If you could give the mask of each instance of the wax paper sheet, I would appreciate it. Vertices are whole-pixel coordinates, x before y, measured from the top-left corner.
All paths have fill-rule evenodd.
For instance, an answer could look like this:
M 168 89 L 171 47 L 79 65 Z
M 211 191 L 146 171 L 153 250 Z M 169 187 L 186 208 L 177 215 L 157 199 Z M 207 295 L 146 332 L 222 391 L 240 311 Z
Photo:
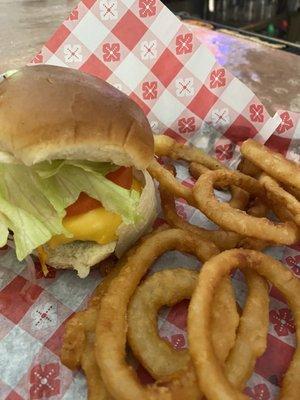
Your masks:
M 183 143 L 189 142 L 206 150 L 225 163 L 234 166 L 239 158 L 238 142 L 251 137 L 278 149 L 291 158 L 299 161 L 300 124 L 298 115 L 285 111 L 280 111 L 274 116 L 270 116 L 263 105 L 250 89 L 217 62 L 214 56 L 196 37 L 194 33 L 175 16 L 158 0 L 83 0 L 71 13 L 33 59 L 32 64 L 44 63 L 79 69 L 107 80 L 135 100 L 145 112 L 155 134 L 166 134 Z M 0 398 L 13 400 L 30 399 L 77 400 L 86 399 L 86 382 L 81 372 L 72 372 L 61 364 L 59 354 L 65 323 L 75 311 L 84 307 L 89 296 L 101 278 L 99 270 L 93 270 L 85 280 L 81 280 L 71 271 L 58 271 L 51 269 L 47 278 L 43 277 L 39 262 L 31 256 L 21 263 L 15 258 L 13 241 L 11 237 L 8 245 L 0 250 Z M 280 294 L 273 287 L 271 291 L 270 324 L 267 351 L 257 363 L 255 373 L 248 383 L 246 392 L 251 399 L 275 399 L 281 378 L 288 365 L 294 350 L 294 335 L 295 329 L 292 316 Z M 165 309 L 160 313 L 159 324 L 160 334 L 178 348 L 186 347 L 186 301 L 170 309 Z M 300 275 L 300 246 L 272 248 L 271 254 L 285 263 L 296 275 Z M 183 266 L 197 268 L 196 260 L 175 252 L 164 255 L 152 269 L 157 270 L 165 266 Z M 177 206 L 178 212 L 192 222 L 212 226 L 199 212 L 178 201 Z M 247 292 L 241 275 L 237 273 L 233 278 L 241 305 Z M 188 185 L 192 183 L 183 165 L 177 164 L 178 177 Z M 146 383 L 150 378 L 141 367 L 137 366 L 138 373 Z

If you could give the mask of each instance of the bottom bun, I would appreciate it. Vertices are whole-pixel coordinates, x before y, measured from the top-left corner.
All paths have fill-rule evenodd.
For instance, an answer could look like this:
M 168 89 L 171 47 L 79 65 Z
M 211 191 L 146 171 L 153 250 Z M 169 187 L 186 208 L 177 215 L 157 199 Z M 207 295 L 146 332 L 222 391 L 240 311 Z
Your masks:
M 118 230 L 118 240 L 105 245 L 101 245 L 91 241 L 76 241 L 59 246 L 52 250 L 48 245 L 43 245 L 48 256 L 47 261 L 47 265 L 51 266 L 58 269 L 73 269 L 77 271 L 79 277 L 84 278 L 89 274 L 90 268 L 106 258 L 115 251 L 117 257 L 121 257 L 123 253 L 129 249 L 143 234 L 150 230 L 157 214 L 157 205 L 155 188 L 153 180 L 147 171 L 140 171 L 136 173 L 136 178 L 143 182 L 143 189 L 137 211 L 141 217 L 135 224 L 129 225 L 122 223 Z
M 101 245 L 95 242 L 89 241 L 76 241 L 61 245 L 54 249 L 51 249 L 48 245 L 43 245 L 48 256 L 47 261 L 47 265 L 59 269 L 73 269 L 77 271 L 79 277 L 84 278 L 89 274 L 90 268 L 106 258 L 115 251 L 116 242 L 112 242 L 105 245 Z

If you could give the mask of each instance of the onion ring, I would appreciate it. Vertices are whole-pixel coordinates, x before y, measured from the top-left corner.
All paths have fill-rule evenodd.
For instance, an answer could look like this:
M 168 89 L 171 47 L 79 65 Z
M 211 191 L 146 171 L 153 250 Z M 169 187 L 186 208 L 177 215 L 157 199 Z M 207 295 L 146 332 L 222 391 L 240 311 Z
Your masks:
M 300 204 L 298 200 L 291 194 L 282 188 L 274 179 L 263 173 L 260 177 L 259 180 L 265 188 L 266 190 L 267 197 L 272 204 L 279 204 L 280 206 L 286 208 L 290 212 L 292 220 L 298 225 L 300 225 Z
M 265 172 L 270 176 L 278 181 L 290 186 L 300 189 L 300 165 L 292 161 L 285 159 L 280 153 L 276 153 L 272 151 L 263 145 L 251 139 L 247 139 L 242 145 L 241 148 L 241 152 L 245 158 L 249 160 Z
M 159 135 L 154 137 L 155 149 L 155 154 L 158 156 L 166 156 L 174 160 L 183 160 L 188 162 L 192 162 L 193 166 L 192 169 L 197 179 L 200 175 L 210 170 L 225 169 L 227 168 L 217 160 L 205 153 L 200 149 L 194 146 L 185 146 L 177 142 L 173 139 L 164 135 Z M 238 187 L 230 187 L 232 198 L 230 201 L 231 207 L 244 209 L 248 202 L 249 196 L 247 192 Z M 159 180 L 159 174 L 156 173 L 155 177 L 158 181 L 172 192 L 169 186 L 164 183 L 164 179 L 162 176 Z M 193 201 L 189 193 L 187 197 L 180 196 L 176 193 L 177 197 L 184 197 L 191 205 Z M 180 183 L 176 181 L 176 185 L 180 185 Z M 160 171 L 160 177 L 162 172 Z
M 176 351 L 167 341 L 160 338 L 157 331 L 157 313 L 162 306 L 171 306 L 185 299 L 190 298 L 196 285 L 198 273 L 190 270 L 177 268 L 164 270 L 157 272 L 145 280 L 136 290 L 130 302 L 128 309 L 128 331 L 127 336 L 129 344 L 134 355 L 155 379 L 161 379 L 178 371 L 185 368 L 190 358 L 188 351 L 184 350 Z
M 72 370 L 78 369 L 81 364 L 81 359 L 86 343 L 86 334 L 95 332 L 96 312 L 99 307 L 103 295 L 106 291 L 112 279 L 117 275 L 129 256 L 133 254 L 138 245 L 148 238 L 148 234 L 139 239 L 137 243 L 120 258 L 114 267 L 110 264 L 108 264 L 108 271 L 109 271 L 105 277 L 96 288 L 88 302 L 87 309 L 76 313 L 67 321 L 64 334 L 60 357 L 63 364 Z M 154 231 L 157 232 L 164 230 L 164 227 L 159 227 Z
M 202 150 L 194 146 L 186 146 L 181 144 L 177 142 L 173 139 L 165 135 L 154 135 L 155 154 L 160 157 L 163 156 L 167 156 L 174 160 L 184 160 L 189 162 L 193 162 L 201 164 L 211 170 L 215 170 L 217 169 L 224 168 L 224 165 L 214 158 L 210 156 Z
M 267 234 L 270 241 L 281 244 L 292 244 L 296 242 L 298 238 L 298 230 L 295 224 L 291 222 L 280 223 L 272 222 L 266 218 L 259 218 L 249 215 L 243 211 L 230 207 L 229 204 L 221 203 L 215 198 L 213 190 L 214 184 L 220 184 L 224 185 L 233 184 L 241 186 L 245 190 L 261 199 L 265 199 L 265 191 L 262 185 L 258 181 L 251 177 L 243 174 L 237 171 L 221 170 L 217 170 L 208 172 L 200 177 L 196 183 L 193 191 L 198 208 L 209 218 L 224 229 L 236 232 L 244 236 L 248 236 L 264 240 Z
M 276 197 L 276 192 L 278 188 L 275 188 L 275 185 L 280 188 L 276 181 L 269 177 L 269 185 L 264 185 L 265 187 L 269 186 L 269 195 L 265 197 L 267 197 L 268 203 L 280 221 L 284 222 L 288 221 L 292 221 L 296 222 L 293 217 L 293 216 L 287 209 L 283 207 L 286 202 L 285 196 L 285 192 L 289 193 L 297 199 L 295 199 L 291 199 L 291 204 L 293 208 L 296 203 L 295 200 L 299 200 L 299 191 L 295 188 L 290 187 L 286 185 L 284 187 L 285 190 L 281 189 L 281 195 L 278 193 Z M 245 158 L 244 157 L 238 166 L 239 171 L 245 174 L 257 178 L 263 184 L 261 174 L 266 175 L 250 161 Z M 268 207 L 259 199 L 255 200 L 260 202 L 250 209 L 254 212 L 247 212 L 251 215 L 259 217 L 265 216 L 264 208 Z M 248 248 L 246 244 L 246 248 L 259 249 L 259 246 L 256 248 L 252 246 Z M 272 191 L 275 192 L 272 196 Z
M 191 162 L 188 169 L 189 169 L 189 172 L 192 177 L 197 180 L 199 177 L 201 175 L 209 171 L 210 169 L 201 164 L 195 162 Z
M 265 202 L 258 198 L 255 198 L 252 202 L 251 201 L 247 210 L 247 213 L 253 216 L 258 217 L 264 217 L 267 215 L 268 211 L 268 207 Z
M 137 248 L 134 254 L 130 256 L 118 275 L 112 281 L 106 293 L 102 299 L 96 328 L 95 351 L 97 362 L 100 368 L 102 378 L 111 395 L 119 400 L 172 399 L 172 389 L 156 384 L 144 386 L 139 383 L 134 372 L 125 362 L 125 355 L 127 323 L 126 317 L 129 301 L 141 279 L 152 263 L 164 252 L 173 249 L 194 254 L 201 260 L 209 259 L 214 254 L 218 253 L 217 249 L 212 243 L 203 241 L 184 231 L 176 229 L 170 229 L 153 234 Z M 219 290 L 232 301 L 233 292 L 229 279 L 221 283 Z M 176 396 L 176 384 L 173 395 Z M 187 395 L 183 398 L 188 399 Z
M 114 400 L 111 396 L 107 391 L 103 383 L 98 365 L 97 365 L 94 353 L 94 341 L 88 338 L 86 346 L 81 358 L 81 365 L 87 380 L 88 392 L 88 400 Z
M 244 210 L 247 205 L 249 201 L 249 193 L 244 190 L 243 190 L 236 186 L 232 185 L 231 187 L 230 185 L 230 189 L 232 196 L 228 204 L 233 208 Z
M 195 286 L 198 276 L 197 272 L 181 269 L 173 269 L 158 272 L 148 278 L 136 291 L 130 303 L 128 315 L 128 340 L 135 355 L 155 379 L 164 379 L 164 375 L 176 373 L 185 367 L 189 360 L 189 353 L 185 350 L 175 350 L 165 341 L 158 336 L 156 325 L 157 310 L 164 305 L 172 305 L 185 298 L 190 298 Z M 225 371 L 228 379 L 238 388 L 243 388 L 254 369 L 256 359 L 262 355 L 266 348 L 269 318 L 268 302 L 269 304 L 268 287 L 264 279 L 252 271 L 245 271 L 248 288 L 248 297 L 240 319 L 238 331 L 235 343 L 228 357 L 228 353 L 235 331 L 236 323 L 228 324 L 228 320 L 223 317 L 228 300 L 218 295 L 218 289 L 214 297 L 211 318 L 212 324 L 212 341 L 215 352 L 219 361 L 223 364 L 226 358 Z M 196 385 L 196 379 L 190 383 Z
M 295 188 L 296 187 L 292 186 L 284 185 L 284 189 L 291 194 L 299 201 L 300 201 L 300 190 Z
M 67 321 L 64 334 L 60 357 L 63 364 L 72 370 L 78 369 L 81 365 L 81 358 L 83 354 L 86 343 L 86 335 L 94 330 L 96 318 L 96 311 L 103 295 L 109 285 L 111 280 L 117 273 L 118 268 L 116 266 L 100 283 L 95 290 L 90 300 L 89 300 L 87 309 L 76 313 Z
M 71 317 L 67 322 L 64 334 L 62 347 L 60 355 L 61 362 L 70 369 L 74 370 L 80 367 L 81 363 L 81 357 L 84 351 L 86 340 L 83 323 L 83 319 L 85 311 L 80 311 Z
M 95 330 L 99 304 L 102 297 L 114 276 L 116 276 L 120 267 L 116 266 L 97 287 L 90 301 L 86 310 L 78 312 L 67 322 L 60 355 L 61 361 L 64 365 L 73 370 L 81 367 L 86 375 L 88 390 L 88 400 L 112 400 L 112 398 L 106 389 L 100 375 L 100 371 L 95 359 L 94 350 L 94 334 Z
M 159 189 L 161 200 L 161 204 L 165 219 L 170 226 L 186 230 L 198 235 L 200 238 L 211 241 L 221 250 L 224 250 L 239 247 L 258 250 L 261 250 L 270 245 L 270 243 L 256 238 L 243 237 L 235 232 L 225 231 L 220 229 L 216 230 L 209 230 L 190 223 L 177 214 L 176 210 L 174 197 L 166 190 L 159 185 Z M 267 208 L 263 204 L 256 201 L 247 211 L 251 215 L 262 217 L 266 215 Z M 169 166 L 165 167 L 170 170 Z M 233 190 L 237 187 L 234 185 Z M 232 202 L 228 203 L 232 206 Z
M 255 198 L 252 203 L 249 207 L 247 211 L 248 214 L 257 217 L 265 217 L 268 212 L 268 207 L 266 203 L 259 198 Z M 248 175 L 254 178 L 259 178 L 262 171 L 258 168 L 250 161 L 245 158 L 243 158 L 236 169 L 246 175 Z M 249 249 L 261 250 L 265 247 L 271 243 L 265 242 L 264 246 L 263 243 L 254 238 L 245 238 L 240 242 L 241 246 L 238 246 Z
M 249 199 L 249 194 L 245 191 L 234 185 L 230 187 L 231 194 L 232 196 L 229 202 L 229 203 L 233 208 L 244 209 L 248 203 Z M 191 163 L 189 169 L 190 174 L 194 177 L 193 178 L 197 180 L 199 177 L 210 170 L 200 164 L 195 163 Z M 217 186 L 216 189 L 220 189 Z
M 222 279 L 229 274 L 232 269 L 239 268 L 250 268 L 269 280 L 285 297 L 294 315 L 296 330 L 296 340 L 299 345 L 300 339 L 300 281 L 278 261 L 262 253 L 251 250 L 233 249 L 224 252 L 214 257 L 205 263 L 199 275 L 198 283 L 190 304 L 188 316 L 188 332 L 190 352 L 196 371 L 199 384 L 208 400 L 245 400 L 249 398 L 243 394 L 229 382 L 214 352 L 210 335 L 210 316 L 213 299 L 214 290 Z M 298 400 L 300 391 L 300 382 L 298 378 L 300 374 L 300 346 L 297 345 L 291 364 L 282 381 L 281 399 Z
M 260 168 L 259 168 L 246 158 L 242 158 L 237 167 L 237 171 L 238 170 L 246 175 L 248 175 L 254 178 L 258 178 L 262 172 Z
M 267 247 L 274 245 L 272 242 L 263 241 L 260 239 L 250 237 L 246 237 L 241 239 L 236 247 L 239 248 L 250 249 L 260 251 L 264 250 Z
M 248 380 L 254 371 L 256 360 L 265 352 L 267 345 L 267 339 L 269 323 L 269 289 L 266 281 L 255 272 L 250 270 L 244 272 L 248 288 L 248 293 L 247 298 L 240 320 L 236 338 L 235 344 L 226 360 L 224 371 L 227 378 L 233 385 L 241 390 L 243 390 Z
M 94 336 L 96 325 L 98 310 L 102 297 L 106 291 L 112 279 L 117 275 L 130 254 L 134 252 L 135 247 L 133 247 L 121 258 L 113 268 L 109 268 L 109 272 L 96 288 L 88 303 L 87 310 L 77 312 L 67 322 L 64 334 L 60 357 L 63 364 L 73 370 L 77 369 L 81 367 L 86 375 L 88 390 L 88 400 L 113 400 L 105 387 L 100 375 L 100 371 L 95 358 L 94 351 Z M 143 242 L 141 238 L 138 243 Z
M 166 220 L 171 226 L 178 228 L 187 230 L 198 235 L 200 238 L 214 242 L 220 250 L 230 249 L 237 246 L 251 249 L 262 250 L 271 243 L 254 238 L 243 238 L 234 232 L 220 230 L 209 230 L 189 223 L 179 216 L 177 215 L 174 197 L 168 192 L 172 189 L 172 185 L 175 185 L 175 193 L 180 193 L 176 189 L 176 185 L 180 185 L 174 177 L 174 171 L 169 168 L 169 166 L 166 167 L 168 179 L 164 179 L 163 172 L 163 167 L 160 166 L 161 170 L 153 175 L 160 183 L 159 188 L 162 206 Z M 245 191 L 240 189 L 236 186 L 231 186 L 232 198 L 229 203 L 232 208 L 244 208 L 248 201 L 250 195 Z M 210 171 L 208 168 L 201 166 L 204 167 L 200 170 L 204 172 Z M 190 205 L 195 205 L 187 198 L 190 198 L 190 192 L 188 197 L 186 197 Z M 259 210 L 253 209 L 253 214 Z M 162 188 L 166 183 L 167 189 Z M 259 211 L 262 213 L 262 206 Z M 186 189 L 181 184 L 182 189 Z M 199 170 L 194 174 L 198 174 Z M 201 164 L 194 164 L 198 166 Z M 173 179 L 171 176 L 172 173 Z
M 161 204 L 165 219 L 170 226 L 178 228 L 183 229 L 197 235 L 202 239 L 212 241 L 220 250 L 224 250 L 229 249 L 236 247 L 238 243 L 241 238 L 237 233 L 233 232 L 226 231 L 218 229 L 216 230 L 209 230 L 192 224 L 185 220 L 177 214 L 175 204 L 174 196 L 160 186 L 159 185 L 159 189 L 161 200 Z
M 240 235 L 235 233 L 221 230 L 209 230 L 192 224 L 186 221 L 182 217 L 178 215 L 176 210 L 174 197 L 168 191 L 163 189 L 161 185 L 159 185 L 159 189 L 161 201 L 161 206 L 166 220 L 169 225 L 173 227 L 186 230 L 198 235 L 202 239 L 206 240 L 211 241 L 221 250 L 230 249 L 236 247 L 240 239 Z M 175 168 L 170 166 L 164 167 L 169 171 L 175 176 Z
M 152 177 L 156 179 L 160 184 L 163 187 L 168 191 L 174 194 L 176 197 L 185 199 L 190 205 L 195 203 L 193 194 L 191 189 L 182 185 L 173 175 L 173 174 L 161 165 L 154 159 L 148 167 L 148 171 Z
M 157 330 L 157 316 L 159 309 L 163 306 L 171 306 L 185 299 L 190 299 L 197 283 L 198 273 L 187 269 L 178 268 L 164 270 L 157 272 L 145 280 L 136 290 L 131 300 L 128 310 L 128 333 L 127 335 L 130 346 L 135 356 L 154 378 L 161 380 L 172 374 L 177 373 L 187 367 L 190 357 L 188 350 L 176 350 L 166 341 L 159 336 Z M 234 344 L 236 330 L 239 318 L 236 311 L 229 320 L 222 317 L 228 305 L 228 298 L 223 296 L 219 296 L 217 290 L 214 302 L 214 306 L 212 314 L 212 334 L 215 351 L 220 361 L 224 362 Z M 234 303 L 229 307 L 234 309 Z
M 237 247 L 242 248 L 248 249 L 259 250 L 260 251 L 269 246 L 273 245 L 273 243 L 268 241 L 263 241 L 263 240 L 251 237 L 246 237 L 241 239 L 237 246 Z M 255 198 L 252 204 L 251 203 L 248 209 L 247 208 L 247 213 L 252 216 L 256 217 L 261 218 L 266 216 L 268 211 L 268 206 L 258 198 Z

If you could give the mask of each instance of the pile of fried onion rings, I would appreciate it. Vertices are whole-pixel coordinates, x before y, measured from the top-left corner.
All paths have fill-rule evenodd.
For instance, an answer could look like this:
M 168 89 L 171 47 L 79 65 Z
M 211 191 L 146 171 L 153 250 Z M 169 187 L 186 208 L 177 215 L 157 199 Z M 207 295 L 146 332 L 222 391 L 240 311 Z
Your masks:
M 187 187 L 178 181 L 172 172 L 154 160 L 149 168 L 150 174 L 158 180 L 162 197 L 162 206 L 165 212 L 166 220 L 171 226 L 182 227 L 192 230 L 201 237 L 213 241 L 221 250 L 239 247 L 261 249 L 270 244 L 292 245 L 299 240 L 300 206 L 299 199 L 294 195 L 298 188 L 298 177 L 300 173 L 300 165 L 287 160 L 280 155 L 273 153 L 264 146 L 259 144 L 252 140 L 248 140 L 242 144 L 241 150 L 244 157 L 251 155 L 247 160 L 246 167 L 258 174 L 258 178 L 244 174 L 245 163 L 236 171 L 230 170 L 208 155 L 203 156 L 202 151 L 194 147 L 183 146 L 167 136 L 155 136 L 155 150 L 157 155 L 168 157 L 174 160 L 183 160 L 191 163 L 190 168 L 194 177 L 198 178 L 194 188 Z M 194 227 L 177 219 L 168 212 L 172 198 L 182 198 L 189 204 L 197 208 L 216 224 L 221 228 L 215 231 L 209 231 L 201 227 Z M 250 198 L 259 200 L 279 218 L 278 222 L 272 221 L 264 216 L 253 215 L 248 203 Z M 219 202 L 214 195 L 214 188 L 231 188 L 232 198 L 228 204 Z M 252 148 L 257 149 L 262 153 L 258 159 L 254 157 Z M 295 179 L 286 176 L 285 169 L 294 174 Z M 249 247 L 244 245 L 245 238 L 251 238 Z M 260 162 L 263 156 L 267 166 Z M 275 163 L 276 169 L 272 168 L 272 159 Z M 286 184 L 285 188 L 280 186 L 280 182 Z M 168 202 L 163 200 L 168 197 Z M 282 180 L 277 182 L 276 178 Z M 253 167 L 249 168 L 253 162 Z
M 237 171 L 231 171 L 199 149 L 178 144 L 168 137 L 155 137 L 156 155 L 188 162 L 191 174 L 197 181 L 193 188 L 184 185 L 177 180 L 172 168 L 164 167 L 155 159 L 149 168 L 150 174 L 158 181 L 165 220 L 169 226 L 155 231 L 142 238 L 117 264 L 96 289 L 86 309 L 77 313 L 67 322 L 61 354 L 62 362 L 71 369 L 82 368 L 87 378 L 89 400 L 214 400 L 242 400 L 248 398 L 243 393 L 246 383 L 253 372 L 256 360 L 266 351 L 268 328 L 268 281 L 278 288 L 287 300 L 295 319 L 297 343 L 300 341 L 300 282 L 279 262 L 257 250 L 271 245 L 296 243 L 299 238 L 299 179 L 291 179 L 291 171 L 299 177 L 299 165 L 286 160 L 251 140 L 244 143 L 241 148 L 244 157 Z M 157 315 L 161 306 L 171 306 L 184 299 L 191 299 L 188 314 L 188 329 L 189 349 L 176 350 L 158 334 Z M 188 268 L 167 268 L 143 279 L 155 261 L 164 253 L 173 250 L 191 254 L 203 264 L 199 272 Z M 197 208 L 221 228 L 212 232 L 191 224 L 176 213 L 175 198 L 182 198 L 192 206 Z M 281 398 L 285 400 L 298 400 L 300 396 L 300 351 L 298 345 L 288 371 L 282 382 Z M 242 269 L 248 289 L 243 310 L 238 310 L 229 273 L 234 269 Z M 133 368 L 127 361 L 127 347 L 154 379 L 154 383 L 142 385 Z M 231 191 L 232 199 L 229 203 L 220 203 L 215 197 L 214 188 Z M 266 218 L 269 209 L 273 211 L 279 221 Z M 272 156 L 276 158 L 274 171 L 269 168 Z M 261 156 L 256 158 L 256 148 Z M 266 152 L 263 162 L 261 152 Z M 289 173 L 283 171 L 287 164 Z

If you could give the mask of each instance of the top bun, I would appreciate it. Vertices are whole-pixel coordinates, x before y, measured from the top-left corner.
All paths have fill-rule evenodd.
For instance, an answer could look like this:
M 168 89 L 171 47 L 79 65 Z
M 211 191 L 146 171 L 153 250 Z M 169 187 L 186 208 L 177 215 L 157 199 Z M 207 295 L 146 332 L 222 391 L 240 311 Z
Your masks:
M 119 165 L 134 166 L 138 169 L 145 169 L 153 158 L 154 150 L 153 137 L 148 120 L 138 105 L 127 96 L 109 84 L 100 79 L 72 69 L 45 65 L 23 67 L 0 83 L 0 159 L 10 161 L 20 161 L 29 166 L 44 160 L 63 159 L 78 159 L 94 161 L 107 161 Z

